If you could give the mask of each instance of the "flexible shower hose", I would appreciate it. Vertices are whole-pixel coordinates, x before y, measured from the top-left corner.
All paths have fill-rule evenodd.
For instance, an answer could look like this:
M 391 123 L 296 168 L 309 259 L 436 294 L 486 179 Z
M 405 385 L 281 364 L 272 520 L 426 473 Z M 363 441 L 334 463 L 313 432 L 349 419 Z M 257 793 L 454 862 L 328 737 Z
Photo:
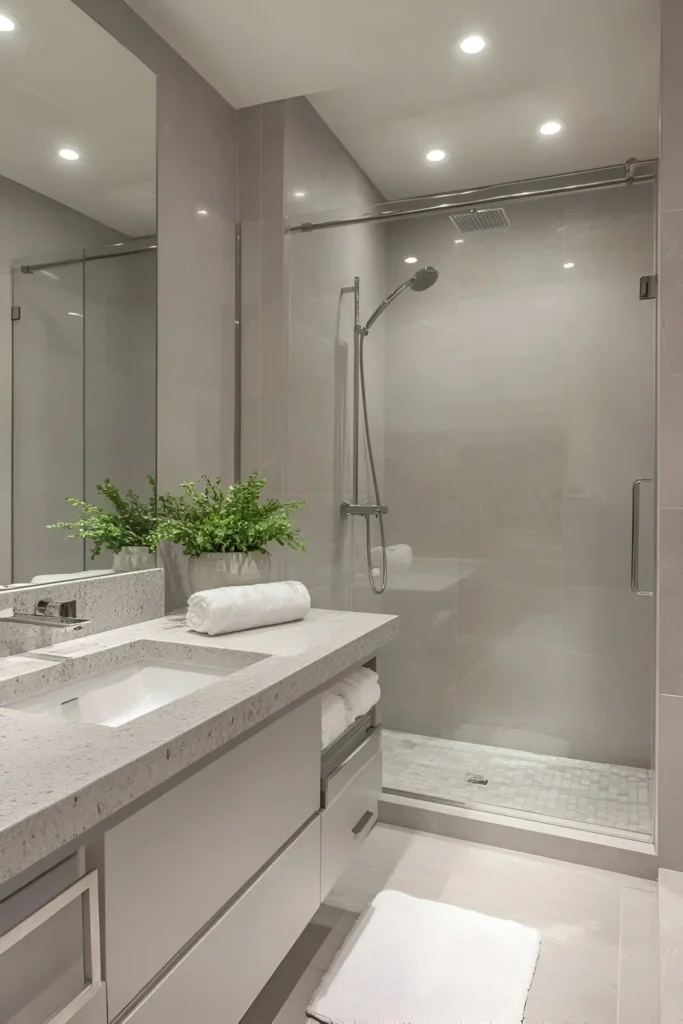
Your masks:
M 364 429 L 369 463 L 375 498 L 375 504 L 380 508 L 382 504 L 372 445 L 367 402 L 364 359 L 364 343 L 367 332 L 361 333 L 359 349 L 359 367 Z M 371 519 L 370 515 L 365 516 L 366 526 L 366 550 L 368 577 L 371 588 L 376 595 L 382 594 L 386 589 L 388 573 L 386 544 L 383 517 L 384 513 L 379 510 L 378 514 L 382 559 L 381 583 L 378 585 L 372 571 Z

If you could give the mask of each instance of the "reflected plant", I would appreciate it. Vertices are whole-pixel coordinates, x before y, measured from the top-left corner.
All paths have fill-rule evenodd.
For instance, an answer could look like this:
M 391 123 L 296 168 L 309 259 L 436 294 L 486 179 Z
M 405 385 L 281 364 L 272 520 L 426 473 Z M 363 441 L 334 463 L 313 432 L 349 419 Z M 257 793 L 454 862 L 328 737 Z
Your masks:
M 47 529 L 65 529 L 70 531 L 69 538 L 89 541 L 92 546 L 91 558 L 95 558 L 103 549 L 117 553 L 127 546 L 141 546 L 155 552 L 159 539 L 158 529 L 160 509 L 167 496 L 159 497 L 155 478 L 149 474 L 148 479 L 151 490 L 151 497 L 144 499 L 131 490 L 122 494 L 118 487 L 109 479 L 96 486 L 97 492 L 109 502 L 110 510 L 78 498 L 66 498 L 69 504 L 81 511 L 74 520 L 47 525 Z

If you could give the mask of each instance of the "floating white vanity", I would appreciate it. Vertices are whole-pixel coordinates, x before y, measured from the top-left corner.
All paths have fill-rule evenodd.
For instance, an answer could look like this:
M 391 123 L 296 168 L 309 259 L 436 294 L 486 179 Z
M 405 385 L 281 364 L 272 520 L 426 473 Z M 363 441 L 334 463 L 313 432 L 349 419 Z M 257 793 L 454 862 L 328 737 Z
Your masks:
M 372 716 L 362 720 L 321 758 L 320 694 L 337 674 L 370 661 L 396 631 L 396 620 L 389 616 L 315 610 L 302 622 L 213 638 L 190 633 L 180 617 L 168 617 L 53 646 L 50 651 L 0 660 L 0 1023 L 5 1024 L 103 1024 L 114 1021 L 135 1024 L 236 1024 L 299 936 L 375 821 L 381 781 L 381 737 Z

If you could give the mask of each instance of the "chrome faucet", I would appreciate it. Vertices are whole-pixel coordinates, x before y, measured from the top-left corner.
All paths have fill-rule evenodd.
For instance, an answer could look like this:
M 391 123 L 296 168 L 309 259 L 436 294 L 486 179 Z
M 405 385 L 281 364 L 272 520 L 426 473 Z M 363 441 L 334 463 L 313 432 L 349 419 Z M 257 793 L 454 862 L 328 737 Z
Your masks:
M 91 620 L 77 617 L 77 605 L 75 600 L 60 602 L 43 599 L 36 603 L 33 614 L 22 612 L 16 612 L 11 616 L 4 617 L 0 616 L 0 624 L 10 624 L 71 629 L 77 631 Z

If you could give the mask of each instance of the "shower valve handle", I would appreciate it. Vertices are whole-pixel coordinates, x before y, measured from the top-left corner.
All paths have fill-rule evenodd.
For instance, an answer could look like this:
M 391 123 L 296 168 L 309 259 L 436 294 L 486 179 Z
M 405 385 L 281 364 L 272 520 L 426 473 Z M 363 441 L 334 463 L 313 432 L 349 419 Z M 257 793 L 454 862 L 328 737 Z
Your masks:
M 384 505 L 370 504 L 355 504 L 347 502 L 342 502 L 341 509 L 343 514 L 352 515 L 363 516 L 367 517 L 372 515 L 376 516 L 383 515 L 388 513 L 388 506 Z

